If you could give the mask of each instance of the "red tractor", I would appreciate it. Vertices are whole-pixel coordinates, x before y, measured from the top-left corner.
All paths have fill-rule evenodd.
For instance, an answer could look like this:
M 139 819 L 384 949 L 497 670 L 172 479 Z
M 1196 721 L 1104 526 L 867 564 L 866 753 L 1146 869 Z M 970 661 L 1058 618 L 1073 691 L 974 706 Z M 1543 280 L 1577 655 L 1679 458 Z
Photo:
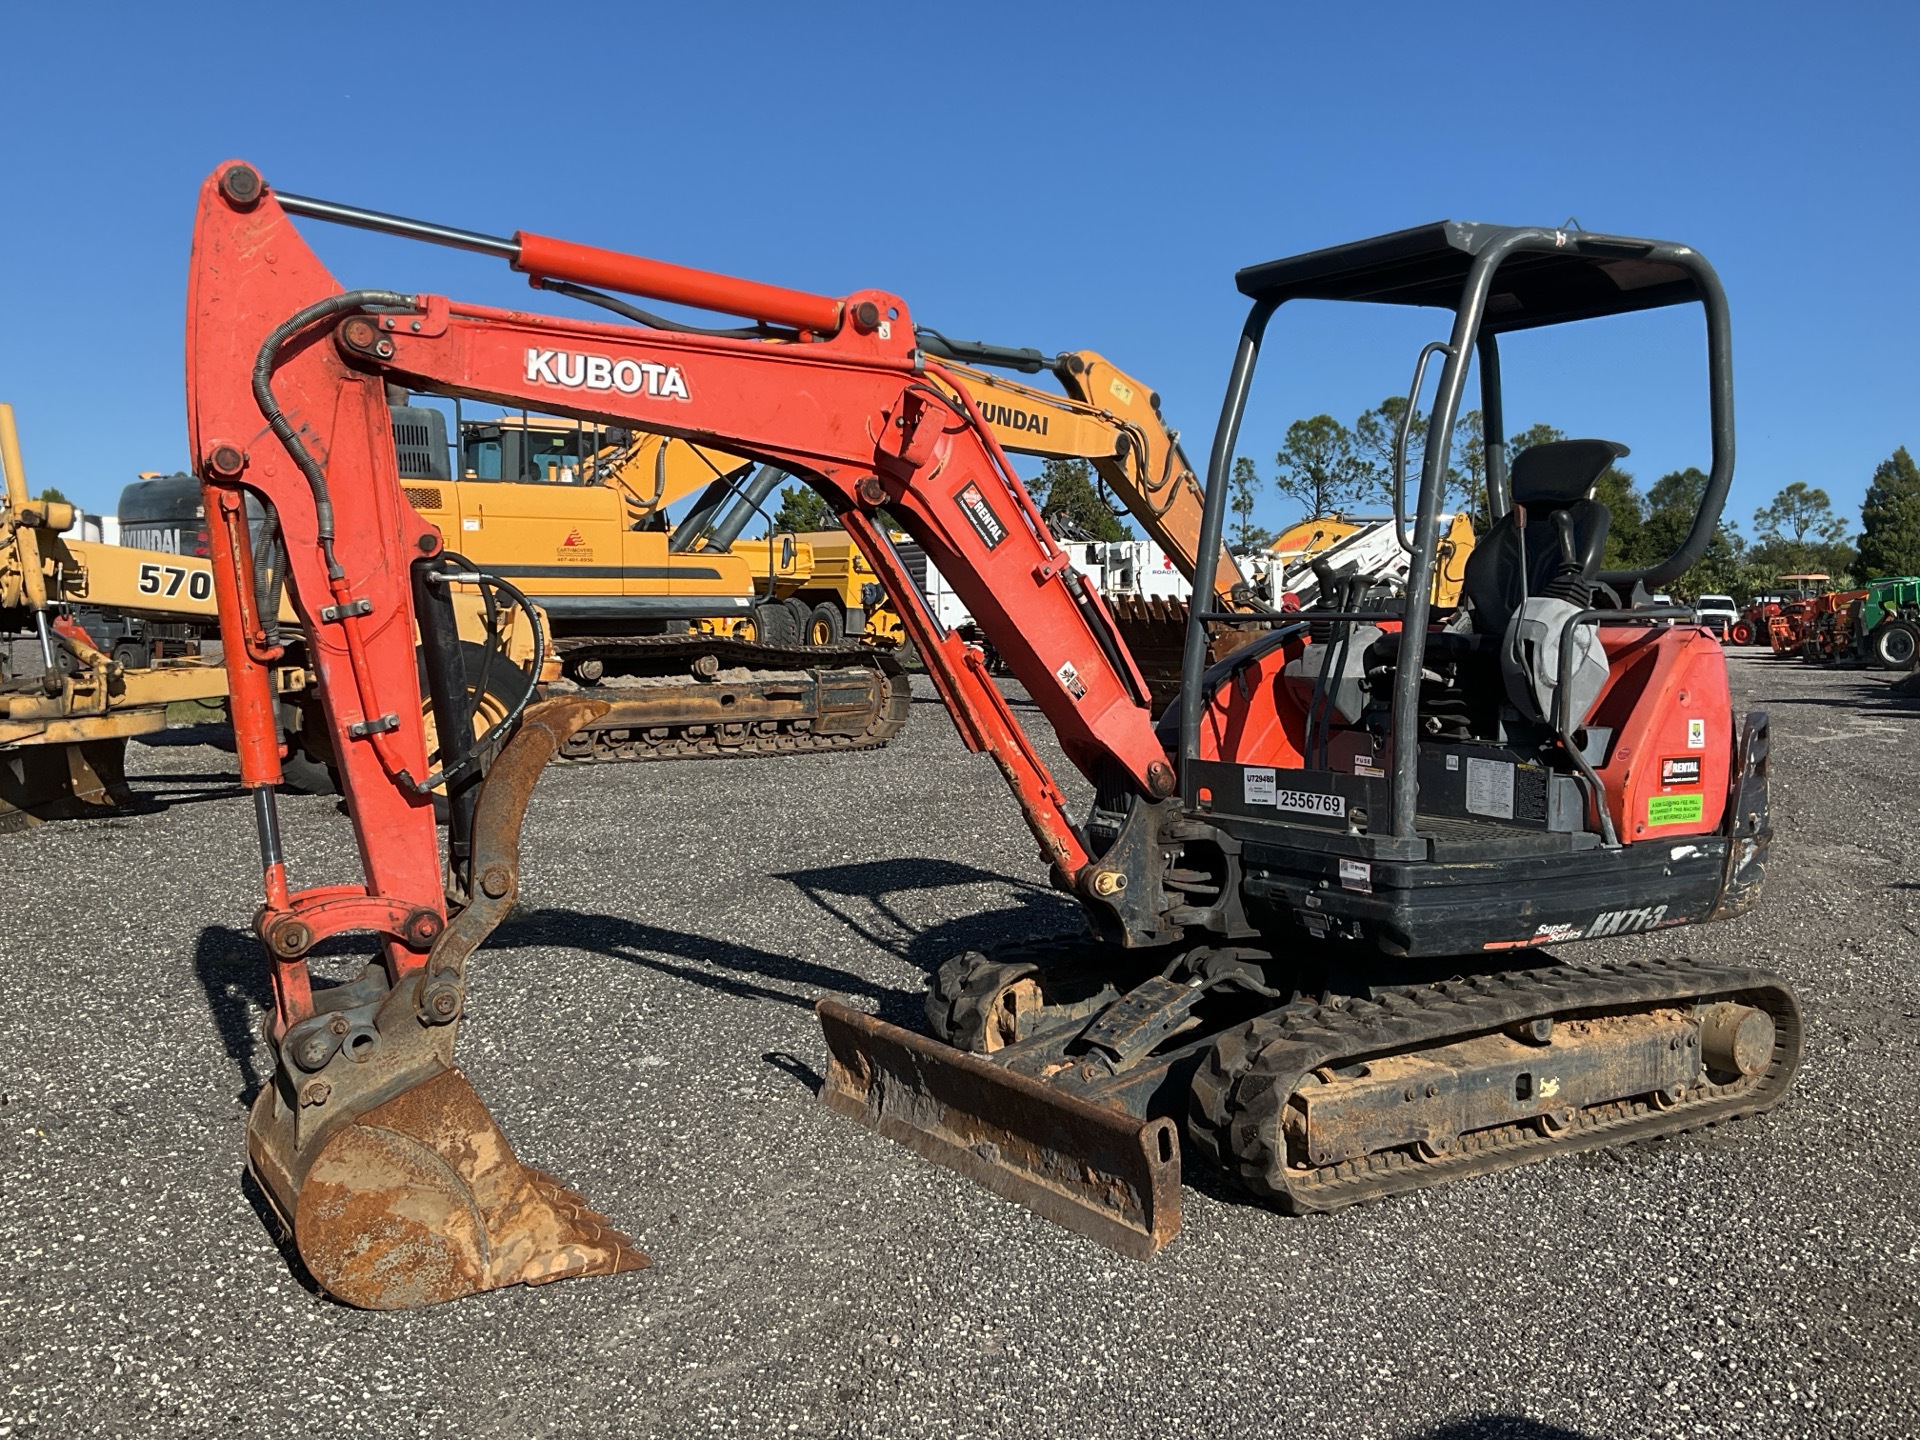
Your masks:
M 1799 655 L 1812 627 L 1818 623 L 1818 604 L 1829 588 L 1831 577 L 1821 572 L 1781 576 L 1783 585 L 1792 585 L 1794 590 L 1775 592 L 1783 597 L 1767 612 L 1765 633 L 1775 656 Z
M 1731 643 L 1742 646 L 1768 643 L 1770 622 L 1794 596 L 1788 591 L 1779 588 L 1755 592 L 1732 625 L 1730 632 Z

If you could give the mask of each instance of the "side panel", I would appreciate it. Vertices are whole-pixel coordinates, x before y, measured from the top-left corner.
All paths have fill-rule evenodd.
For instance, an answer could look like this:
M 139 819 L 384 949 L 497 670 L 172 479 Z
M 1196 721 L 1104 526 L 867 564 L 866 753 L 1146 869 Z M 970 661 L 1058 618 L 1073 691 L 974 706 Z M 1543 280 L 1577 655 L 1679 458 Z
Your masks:
M 1599 769 L 1619 836 L 1627 843 L 1717 832 L 1724 816 L 1736 737 L 1724 652 L 1708 630 L 1690 627 L 1657 627 L 1653 629 L 1602 628 L 1612 671 L 1589 723 L 1616 731 L 1606 764 Z

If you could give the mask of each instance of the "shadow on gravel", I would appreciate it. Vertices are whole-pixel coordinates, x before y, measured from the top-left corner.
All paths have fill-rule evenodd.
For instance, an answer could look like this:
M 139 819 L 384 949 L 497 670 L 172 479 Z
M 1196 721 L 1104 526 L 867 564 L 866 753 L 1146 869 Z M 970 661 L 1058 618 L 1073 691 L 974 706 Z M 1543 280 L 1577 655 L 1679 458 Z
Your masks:
M 898 1008 L 899 993 L 848 971 L 731 941 L 676 931 L 610 916 L 559 909 L 541 909 L 516 918 L 498 930 L 489 948 L 515 948 L 558 945 L 589 951 L 740 998 L 770 1000 L 811 1010 L 818 995 L 828 991 L 863 996 L 879 1002 L 883 1009 Z M 771 987 L 760 980 L 785 981 L 804 988 L 798 991 Z M 673 957 L 693 963 L 685 965 L 673 963 Z
M 1920 700 L 1912 695 L 1900 693 L 1893 685 L 1878 681 L 1858 682 L 1845 694 L 1810 695 L 1774 695 L 1755 702 L 1768 707 L 1810 707 L 1866 711 L 1884 715 L 1920 718 Z
M 1446 1423 L 1438 1427 L 1409 1434 L 1404 1440 L 1595 1440 L 1588 1432 L 1577 1431 L 1519 1416 L 1503 1415 L 1488 1415 L 1477 1417 L 1468 1417 Z
M 1048 889 L 957 862 L 922 859 L 876 862 L 785 873 L 775 878 L 787 880 L 837 923 L 880 950 L 929 973 L 955 953 L 1011 937 L 1076 929 L 1079 914 L 1071 902 Z M 551 908 L 521 913 L 500 928 L 492 943 L 505 949 L 565 944 L 741 998 L 766 999 L 810 1010 L 821 993 L 848 994 L 873 1001 L 882 1019 L 917 1026 L 921 1020 L 922 992 L 897 990 L 849 970 L 739 942 L 668 929 L 614 916 Z M 1014 908 L 972 913 L 922 929 L 882 897 L 908 892 L 981 884 L 1011 886 L 1018 891 Z M 857 899 L 871 911 L 857 915 L 847 902 Z
M 128 776 L 128 783 L 134 797 L 133 804 L 124 809 L 129 813 L 158 813 L 180 805 L 241 798 L 248 793 L 238 784 L 237 777 L 230 774 L 167 773 Z
M 771 1051 L 763 1054 L 762 1060 L 792 1077 L 817 1096 L 824 1085 L 824 1077 L 808 1063 L 789 1051 Z
M 194 968 L 226 1052 L 239 1069 L 243 1083 L 237 1099 L 247 1105 L 267 1080 L 254 1065 L 257 1018 L 272 1005 L 271 985 L 259 940 L 250 933 L 223 926 L 208 926 L 201 931 L 195 950 Z
M 1073 901 L 1046 887 L 962 863 L 931 857 L 868 862 L 778 873 L 773 878 L 792 883 L 810 903 L 876 947 L 930 974 L 954 954 L 1001 940 L 1082 929 L 1080 913 Z M 1016 890 L 1014 908 L 974 913 L 923 928 L 899 910 L 890 896 L 989 883 Z
M 250 1104 L 269 1077 L 256 1068 L 255 1053 L 262 1019 L 273 1006 L 271 983 L 260 941 L 253 933 L 219 925 L 202 929 L 195 948 L 194 969 L 225 1050 L 239 1071 L 243 1085 L 236 1098 L 244 1105 Z M 366 963 L 370 946 L 366 937 L 355 934 L 329 938 L 313 948 L 307 958 L 314 968 L 313 983 L 317 991 L 341 982 L 338 977 L 325 973 L 324 963 L 331 959 L 346 962 L 338 968 L 355 975 Z
M 235 751 L 235 743 L 231 725 L 224 719 L 179 725 L 133 737 L 135 743 L 152 748 L 177 748 L 204 745 L 230 753 Z

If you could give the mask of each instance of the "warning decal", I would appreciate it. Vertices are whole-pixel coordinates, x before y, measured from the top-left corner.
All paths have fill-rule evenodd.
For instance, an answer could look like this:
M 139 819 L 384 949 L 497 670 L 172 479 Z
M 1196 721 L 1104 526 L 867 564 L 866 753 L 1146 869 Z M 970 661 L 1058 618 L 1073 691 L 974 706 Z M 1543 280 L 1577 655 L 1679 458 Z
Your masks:
M 1699 793 L 1687 795 L 1666 795 L 1650 797 L 1648 801 L 1647 822 L 1650 826 L 1668 825 L 1702 821 L 1704 811 L 1704 797 Z

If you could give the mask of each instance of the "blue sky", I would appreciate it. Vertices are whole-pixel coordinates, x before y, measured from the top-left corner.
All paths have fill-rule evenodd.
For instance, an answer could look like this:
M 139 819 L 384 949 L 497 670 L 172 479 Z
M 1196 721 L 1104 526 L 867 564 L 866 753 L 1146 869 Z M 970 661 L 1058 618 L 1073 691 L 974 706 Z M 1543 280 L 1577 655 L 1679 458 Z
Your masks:
M 1442 217 L 1583 226 L 1693 243 L 1716 264 L 1732 296 L 1740 456 L 1730 516 L 1740 523 L 1788 480 L 1823 485 L 1852 520 L 1875 462 L 1920 438 L 1913 79 L 1920 29 L 1914 7 L 1741 5 L 783 6 L 337 4 L 18 7 L 9 22 L 7 222 L 0 229 L 9 341 L 0 348 L 0 398 L 17 406 L 30 480 L 105 509 L 137 471 L 183 465 L 182 312 L 196 186 L 222 158 L 246 157 L 284 188 L 504 234 L 520 227 L 828 293 L 884 286 L 949 334 L 1045 348 L 1095 348 L 1157 387 L 1197 463 L 1203 461 L 1243 306 L 1231 283 L 1238 266 Z M 1629 442 L 1640 481 L 1706 458 L 1703 346 L 1691 315 L 1602 322 L 1508 355 L 1510 429 L 1538 420 Z M 1266 473 L 1287 420 L 1323 409 L 1347 419 L 1406 385 L 1419 343 L 1445 333 L 1441 320 L 1324 310 L 1279 323 L 1241 447 Z M 313 243 L 343 281 L 526 305 L 525 283 L 483 258 L 313 226 Z M 1266 523 L 1293 518 L 1269 490 Z

